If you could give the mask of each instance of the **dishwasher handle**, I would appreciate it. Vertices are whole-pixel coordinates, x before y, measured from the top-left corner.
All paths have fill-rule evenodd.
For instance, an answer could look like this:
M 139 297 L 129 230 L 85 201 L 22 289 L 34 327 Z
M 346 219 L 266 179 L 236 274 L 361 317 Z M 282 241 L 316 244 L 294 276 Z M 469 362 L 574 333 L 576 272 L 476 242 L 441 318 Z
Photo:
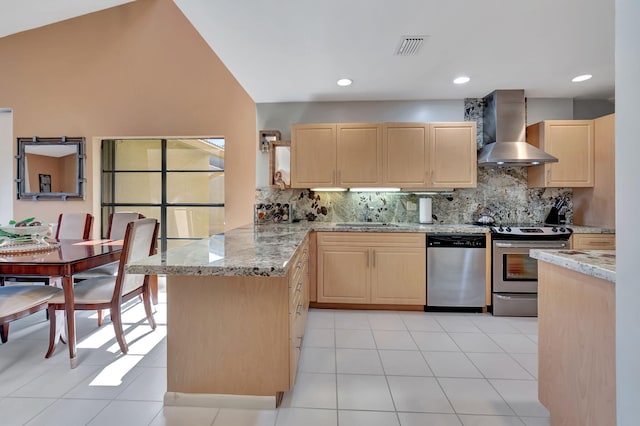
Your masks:
M 496 248 L 533 248 L 556 249 L 569 248 L 569 241 L 515 241 L 513 242 L 494 242 Z

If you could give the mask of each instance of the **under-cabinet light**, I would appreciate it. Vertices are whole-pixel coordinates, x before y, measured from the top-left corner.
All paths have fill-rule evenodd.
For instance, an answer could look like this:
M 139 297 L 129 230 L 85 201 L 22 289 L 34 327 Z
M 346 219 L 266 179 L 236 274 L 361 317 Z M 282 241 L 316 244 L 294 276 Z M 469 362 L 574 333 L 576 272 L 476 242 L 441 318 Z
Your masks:
M 399 192 L 402 190 L 399 188 L 391 188 L 369 187 L 356 187 L 354 188 L 350 188 L 351 193 L 352 192 Z
M 310 187 L 311 191 L 318 192 L 344 192 L 348 190 L 346 188 L 342 188 L 330 187 L 325 188 L 319 187 L 321 188 L 311 188 Z

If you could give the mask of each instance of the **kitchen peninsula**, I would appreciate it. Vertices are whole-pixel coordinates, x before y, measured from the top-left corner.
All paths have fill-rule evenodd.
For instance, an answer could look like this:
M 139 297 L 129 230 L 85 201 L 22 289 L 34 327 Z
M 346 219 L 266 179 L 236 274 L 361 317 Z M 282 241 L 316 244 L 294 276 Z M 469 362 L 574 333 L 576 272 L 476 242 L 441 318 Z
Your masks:
M 607 425 L 616 423 L 615 352 L 615 250 L 531 250 L 531 256 L 538 259 L 539 283 L 539 302 L 538 318 L 539 330 L 539 400 L 550 411 L 552 425 Z
M 141 260 L 127 266 L 128 273 L 167 274 L 167 391 L 165 395 L 165 405 L 274 408 L 279 394 L 290 389 L 294 383 L 309 303 L 310 258 L 315 247 L 309 245 L 311 231 L 410 233 L 425 233 L 432 232 L 487 233 L 489 229 L 471 225 L 425 225 L 411 224 L 380 226 L 356 224 L 307 223 L 303 224 L 248 225 Z

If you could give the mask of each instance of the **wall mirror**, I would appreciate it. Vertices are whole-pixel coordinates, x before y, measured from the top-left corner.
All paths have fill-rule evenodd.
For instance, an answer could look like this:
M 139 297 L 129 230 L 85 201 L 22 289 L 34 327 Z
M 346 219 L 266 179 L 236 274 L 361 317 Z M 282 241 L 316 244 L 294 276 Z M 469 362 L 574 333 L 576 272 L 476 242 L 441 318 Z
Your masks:
M 270 143 L 270 159 L 269 163 L 270 177 L 270 186 L 277 187 L 281 189 L 290 188 L 291 183 L 290 178 L 290 141 L 274 141 Z
M 42 137 L 18 138 L 17 171 L 17 199 L 51 199 L 58 198 L 64 200 L 70 198 L 83 199 L 85 182 L 84 170 L 85 150 L 85 141 L 83 137 L 66 137 Z

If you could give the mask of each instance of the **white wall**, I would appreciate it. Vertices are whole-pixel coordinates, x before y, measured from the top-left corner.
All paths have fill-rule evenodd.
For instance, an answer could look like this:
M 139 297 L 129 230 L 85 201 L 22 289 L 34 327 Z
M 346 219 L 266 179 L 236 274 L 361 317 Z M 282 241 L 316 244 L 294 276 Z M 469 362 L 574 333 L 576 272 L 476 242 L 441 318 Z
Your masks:
M 605 100 L 590 99 L 588 100 L 574 100 L 573 104 L 574 114 L 573 118 L 577 120 L 587 120 L 609 115 L 615 112 L 615 104 L 613 101 Z
M 640 210 L 640 171 L 638 167 L 640 156 L 640 146 L 638 139 L 640 132 L 640 121 L 637 117 L 637 101 L 640 97 L 640 48 L 638 42 L 640 38 L 640 2 L 636 0 L 616 0 L 615 67 L 616 97 L 616 227 L 627 232 L 617 232 L 616 315 L 616 382 L 617 404 L 617 425 L 622 426 L 638 425 L 640 417 L 640 308 L 640 277 L 638 266 L 640 250 L 637 215 Z
M 527 125 L 533 124 L 545 120 L 557 119 L 558 120 L 570 120 L 574 118 L 573 99 L 569 98 L 527 98 L 526 103 L 527 107 L 526 116 Z
M 0 224 L 5 225 L 12 219 L 13 206 L 13 202 L 16 192 L 14 170 L 15 160 L 14 156 L 13 125 L 13 117 L 11 109 L 0 108 Z

